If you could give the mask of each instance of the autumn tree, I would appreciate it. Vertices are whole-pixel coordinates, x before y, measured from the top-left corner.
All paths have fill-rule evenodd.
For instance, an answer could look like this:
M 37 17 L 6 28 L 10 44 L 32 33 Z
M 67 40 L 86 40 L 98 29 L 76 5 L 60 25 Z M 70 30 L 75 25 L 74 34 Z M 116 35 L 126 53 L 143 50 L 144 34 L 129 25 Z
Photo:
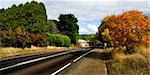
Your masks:
M 123 12 L 125 13 L 118 15 L 114 15 L 105 17 L 102 21 L 102 23 L 99 28 L 99 32 L 102 37 L 106 38 L 108 42 L 112 44 L 116 47 L 119 47 L 126 46 L 128 50 L 133 49 L 137 46 L 142 44 L 145 43 L 146 43 L 146 41 L 150 40 L 149 37 L 148 33 L 149 31 L 149 27 L 150 23 L 146 17 L 142 12 L 134 10 L 130 10 L 132 11 Z

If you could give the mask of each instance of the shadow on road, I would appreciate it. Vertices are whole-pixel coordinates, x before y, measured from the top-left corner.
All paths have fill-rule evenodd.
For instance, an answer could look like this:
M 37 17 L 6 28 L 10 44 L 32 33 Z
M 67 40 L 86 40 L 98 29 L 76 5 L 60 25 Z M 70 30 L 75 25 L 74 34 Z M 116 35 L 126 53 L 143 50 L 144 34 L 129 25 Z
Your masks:
M 93 52 L 84 57 L 90 58 L 97 59 L 105 60 L 108 60 L 112 58 L 111 53 L 103 53 L 97 52 Z

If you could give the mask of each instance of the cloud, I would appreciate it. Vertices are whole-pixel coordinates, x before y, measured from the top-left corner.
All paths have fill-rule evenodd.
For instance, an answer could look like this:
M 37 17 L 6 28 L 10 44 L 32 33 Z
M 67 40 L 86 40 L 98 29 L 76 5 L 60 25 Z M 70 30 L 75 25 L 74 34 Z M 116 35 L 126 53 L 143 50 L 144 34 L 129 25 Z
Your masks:
M 79 29 L 79 33 L 81 34 L 85 34 L 90 33 L 86 28 L 82 27 Z
M 97 32 L 98 30 L 98 26 L 96 25 L 89 24 L 85 27 L 81 27 L 79 30 L 79 33 L 82 34 L 93 34 Z
M 98 31 L 98 27 L 96 25 L 88 24 L 87 28 L 89 31 L 94 33 Z

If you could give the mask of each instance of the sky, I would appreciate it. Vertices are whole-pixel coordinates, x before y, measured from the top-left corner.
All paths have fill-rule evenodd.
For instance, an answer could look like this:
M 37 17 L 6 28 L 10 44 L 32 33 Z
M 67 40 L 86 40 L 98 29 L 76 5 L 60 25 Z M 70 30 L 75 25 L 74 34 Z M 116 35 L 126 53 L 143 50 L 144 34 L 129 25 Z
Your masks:
M 62 14 L 70 14 L 70 13 L 75 15 L 75 16 L 78 20 L 79 30 L 79 34 L 93 34 L 97 32 L 98 30 L 97 28 L 100 26 L 101 22 L 101 20 L 105 17 L 109 15 L 117 14 L 121 14 L 122 12 L 132 10 L 132 9 L 139 10 L 145 13 L 146 14 L 150 14 L 150 0 L 34 0 L 35 1 L 44 3 L 48 17 L 48 19 L 54 19 L 58 20 L 59 15 Z M 14 4 L 18 5 L 22 3 L 31 2 L 32 0 L 0 0 L 0 9 L 3 8 L 7 8 Z

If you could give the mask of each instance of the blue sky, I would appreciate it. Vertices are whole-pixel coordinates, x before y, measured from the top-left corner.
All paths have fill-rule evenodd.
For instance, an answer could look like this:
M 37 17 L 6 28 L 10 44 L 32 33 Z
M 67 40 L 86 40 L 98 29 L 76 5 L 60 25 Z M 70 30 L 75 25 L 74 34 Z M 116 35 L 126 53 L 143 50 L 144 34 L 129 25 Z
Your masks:
M 71 13 L 75 15 L 78 19 L 79 22 L 78 23 L 80 29 L 79 30 L 80 34 L 92 34 L 97 32 L 97 28 L 100 24 L 101 23 L 100 21 L 105 17 L 109 15 L 115 14 L 119 14 L 125 11 L 129 10 L 134 9 L 142 11 L 146 14 L 150 14 L 150 0 L 36 0 L 34 1 L 42 2 L 44 3 L 47 11 L 48 19 L 56 19 L 58 18 L 60 14 L 66 14 Z M 0 9 L 3 8 L 7 8 L 14 4 L 19 5 L 21 3 L 25 4 L 24 3 L 32 1 L 33 0 L 0 0 Z

